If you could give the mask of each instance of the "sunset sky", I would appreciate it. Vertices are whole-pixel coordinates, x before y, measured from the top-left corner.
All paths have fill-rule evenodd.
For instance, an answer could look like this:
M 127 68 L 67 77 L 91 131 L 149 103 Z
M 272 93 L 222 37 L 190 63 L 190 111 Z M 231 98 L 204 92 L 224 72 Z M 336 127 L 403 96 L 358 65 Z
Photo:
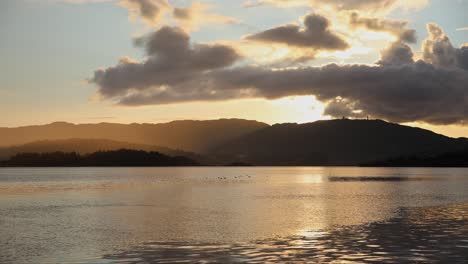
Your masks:
M 344 116 L 351 118 L 375 118 L 427 128 L 453 137 L 468 136 L 468 0 L 214 0 L 196 1 L 174 0 L 0 0 L 0 114 L 0 125 L 8 127 L 64 121 L 79 123 L 113 122 L 120 123 L 155 123 L 183 119 L 246 118 L 270 123 L 305 122 Z

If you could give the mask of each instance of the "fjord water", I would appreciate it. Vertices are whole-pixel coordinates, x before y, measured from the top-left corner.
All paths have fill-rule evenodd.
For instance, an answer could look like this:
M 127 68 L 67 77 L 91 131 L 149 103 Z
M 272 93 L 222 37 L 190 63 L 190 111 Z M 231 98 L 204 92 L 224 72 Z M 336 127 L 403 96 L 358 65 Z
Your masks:
M 468 169 L 450 168 L 369 168 L 347 167 L 203 167 L 195 168 L 0 168 L 0 263 L 83 263 L 220 262 L 226 263 L 247 262 L 339 262 L 358 263 L 365 262 L 390 263 L 413 262 L 435 263 L 439 262 L 462 263 L 468 259 Z

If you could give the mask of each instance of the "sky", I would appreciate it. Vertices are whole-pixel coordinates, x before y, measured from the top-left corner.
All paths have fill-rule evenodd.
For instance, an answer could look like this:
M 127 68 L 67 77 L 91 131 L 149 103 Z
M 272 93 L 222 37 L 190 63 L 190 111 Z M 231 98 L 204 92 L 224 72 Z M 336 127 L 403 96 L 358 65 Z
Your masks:
M 468 0 L 209 0 L 201 1 L 173 0 L 1 0 L 0 5 L 0 126 L 9 127 L 64 121 L 79 123 L 115 122 L 120 123 L 156 123 L 184 119 L 242 118 L 259 120 L 267 123 L 304 122 L 341 117 L 382 119 L 393 122 L 426 128 L 453 137 L 468 136 Z

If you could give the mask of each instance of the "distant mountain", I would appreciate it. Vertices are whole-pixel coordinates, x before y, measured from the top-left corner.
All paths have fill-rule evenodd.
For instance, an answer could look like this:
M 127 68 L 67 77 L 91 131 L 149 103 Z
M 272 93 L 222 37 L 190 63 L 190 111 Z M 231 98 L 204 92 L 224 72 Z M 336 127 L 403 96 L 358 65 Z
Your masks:
M 257 165 L 356 165 L 366 162 L 408 155 L 426 153 L 436 154 L 458 149 L 468 144 L 467 139 L 455 139 L 440 135 L 427 130 L 390 123 L 379 120 L 344 120 L 332 120 L 303 124 L 280 124 L 260 129 L 231 141 L 218 147 L 211 154 L 221 160 L 241 162 Z
M 197 162 L 206 163 L 205 158 L 197 154 L 180 150 L 176 150 L 164 147 L 155 146 L 123 142 L 101 139 L 65 139 L 63 140 L 49 140 L 37 141 L 21 145 L 0 148 L 0 160 L 5 160 L 19 153 L 42 153 L 63 152 L 67 153 L 72 152 L 76 152 L 79 154 L 87 154 L 100 151 L 109 151 L 122 149 L 150 151 L 157 152 L 171 156 L 183 156 L 199 161 Z
M 0 162 L 0 166 L 11 167 L 96 167 L 100 167 L 104 166 L 108 167 L 119 166 L 198 166 L 198 163 L 186 157 L 172 157 L 156 152 L 149 152 L 134 150 L 130 150 L 120 149 L 122 150 L 108 151 L 101 151 L 89 154 L 81 155 L 75 152 L 67 153 L 62 152 L 42 153 L 23 153 L 17 154 L 10 158 L 9 160 Z
M 36 141 L 51 140 L 60 140 L 76 138 L 87 139 L 105 139 L 117 141 L 158 146 L 162 146 L 174 149 L 179 149 L 192 152 L 204 153 L 221 144 L 233 139 L 250 133 L 261 128 L 267 127 L 267 124 L 253 121 L 238 119 L 219 119 L 221 120 L 198 121 L 176 121 L 168 123 L 158 124 L 115 124 L 111 123 L 89 124 L 82 124 L 78 125 L 62 122 L 58 122 L 46 125 L 18 127 L 19 128 L 0 128 L 0 146 L 7 146 L 20 145 Z

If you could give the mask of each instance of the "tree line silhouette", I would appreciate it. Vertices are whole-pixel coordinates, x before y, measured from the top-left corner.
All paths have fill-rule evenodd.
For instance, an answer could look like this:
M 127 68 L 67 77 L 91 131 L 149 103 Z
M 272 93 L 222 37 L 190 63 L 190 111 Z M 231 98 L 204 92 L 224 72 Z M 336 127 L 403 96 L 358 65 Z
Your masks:
M 81 155 L 75 152 L 66 153 L 64 152 L 38 153 L 20 153 L 15 155 L 8 160 L 0 163 L 1 166 L 8 167 L 93 167 L 134 166 L 196 166 L 200 165 L 195 161 L 186 157 L 178 156 L 173 157 L 162 154 L 158 152 L 148 152 L 140 150 L 135 150 L 121 149 L 114 151 L 100 151 L 89 154 Z

